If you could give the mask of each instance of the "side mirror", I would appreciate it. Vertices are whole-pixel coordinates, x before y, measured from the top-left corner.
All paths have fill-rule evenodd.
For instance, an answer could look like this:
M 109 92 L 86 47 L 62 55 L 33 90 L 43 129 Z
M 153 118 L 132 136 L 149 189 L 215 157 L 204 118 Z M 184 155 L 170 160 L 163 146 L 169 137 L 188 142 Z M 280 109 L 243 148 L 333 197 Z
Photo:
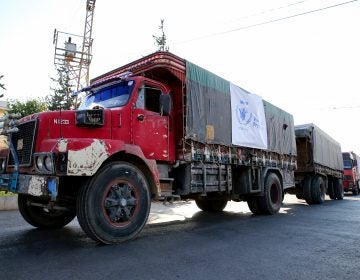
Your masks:
M 160 112 L 162 116 L 169 116 L 171 112 L 172 108 L 171 96 L 167 94 L 161 94 L 160 97 Z

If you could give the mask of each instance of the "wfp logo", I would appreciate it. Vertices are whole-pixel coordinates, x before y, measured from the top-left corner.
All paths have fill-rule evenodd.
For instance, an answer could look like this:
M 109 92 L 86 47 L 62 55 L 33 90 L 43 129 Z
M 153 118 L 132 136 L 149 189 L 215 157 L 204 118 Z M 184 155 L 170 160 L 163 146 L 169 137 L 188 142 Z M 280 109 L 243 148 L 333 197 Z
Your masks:
M 237 105 L 235 110 L 238 123 L 241 125 L 240 129 L 255 128 L 259 128 L 259 120 L 254 112 L 252 112 L 248 101 L 240 100 L 240 101 Z

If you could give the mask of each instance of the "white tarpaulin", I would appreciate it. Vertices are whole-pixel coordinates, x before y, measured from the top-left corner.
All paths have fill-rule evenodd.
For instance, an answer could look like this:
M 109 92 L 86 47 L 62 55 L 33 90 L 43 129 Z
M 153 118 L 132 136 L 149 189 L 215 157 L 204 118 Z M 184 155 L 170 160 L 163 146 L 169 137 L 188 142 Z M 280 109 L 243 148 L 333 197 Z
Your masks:
M 231 83 L 230 84 L 232 118 L 232 144 L 240 146 L 262 149 L 267 149 L 267 133 L 266 122 L 262 98 L 254 94 L 250 94 L 241 88 Z

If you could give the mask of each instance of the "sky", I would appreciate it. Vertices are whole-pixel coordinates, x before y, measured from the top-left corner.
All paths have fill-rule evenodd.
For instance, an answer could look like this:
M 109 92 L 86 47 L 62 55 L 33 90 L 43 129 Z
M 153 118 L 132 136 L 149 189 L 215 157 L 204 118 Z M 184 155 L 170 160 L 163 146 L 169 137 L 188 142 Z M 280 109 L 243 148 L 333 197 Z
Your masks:
M 263 98 L 293 115 L 296 124 L 314 123 L 341 144 L 343 151 L 354 151 L 360 155 L 360 81 L 359 77 L 360 69 L 360 1 L 332 0 L 203 0 L 191 1 L 141 0 L 135 1 L 97 0 L 94 11 L 92 62 L 90 68 L 90 79 L 156 51 L 153 35 L 159 35 L 160 19 L 164 19 L 164 29 L 171 52 L 204 68 Z M 55 27 L 59 31 L 82 35 L 84 31 L 86 0 L 0 0 L 0 75 L 4 75 L 1 81 L 7 88 L 2 99 L 18 99 L 23 101 L 48 95 L 52 85 L 50 77 L 55 77 L 53 35 Z

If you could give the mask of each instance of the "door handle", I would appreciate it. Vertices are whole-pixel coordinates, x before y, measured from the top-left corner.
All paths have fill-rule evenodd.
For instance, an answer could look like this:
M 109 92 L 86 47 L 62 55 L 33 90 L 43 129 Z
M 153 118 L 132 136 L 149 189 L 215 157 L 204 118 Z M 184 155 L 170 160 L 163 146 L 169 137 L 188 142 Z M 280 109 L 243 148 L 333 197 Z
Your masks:
M 137 118 L 139 121 L 143 121 L 145 118 L 146 117 L 142 114 L 139 114 L 137 117 Z

